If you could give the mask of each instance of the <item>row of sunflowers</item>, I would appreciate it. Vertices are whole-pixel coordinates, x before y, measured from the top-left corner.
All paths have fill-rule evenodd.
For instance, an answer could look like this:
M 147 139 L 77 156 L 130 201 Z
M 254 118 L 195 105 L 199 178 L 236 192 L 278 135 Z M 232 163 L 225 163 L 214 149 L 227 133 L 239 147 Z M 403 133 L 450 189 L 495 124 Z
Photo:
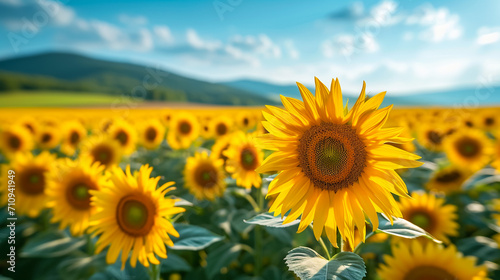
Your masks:
M 8 279 L 303 279 L 422 279 L 500 279 L 500 193 L 500 152 L 498 108 L 380 108 L 386 92 L 367 97 L 364 84 L 357 101 L 349 103 L 343 98 L 338 80 L 333 80 L 329 88 L 316 79 L 315 94 L 298 83 L 302 100 L 281 96 L 283 107 L 247 108 L 220 107 L 140 108 L 3 109 L 0 113 L 0 195 L 2 222 L 0 246 L 4 252 L 15 251 L 15 269 L 9 269 L 10 255 L 2 254 L 1 275 Z M 8 227 L 15 218 L 15 230 Z

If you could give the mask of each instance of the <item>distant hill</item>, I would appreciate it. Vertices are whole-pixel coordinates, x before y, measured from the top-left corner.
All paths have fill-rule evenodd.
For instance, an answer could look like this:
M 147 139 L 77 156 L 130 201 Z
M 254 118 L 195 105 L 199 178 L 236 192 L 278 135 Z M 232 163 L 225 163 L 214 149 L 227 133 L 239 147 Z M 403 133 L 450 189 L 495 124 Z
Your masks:
M 392 104 L 399 106 L 481 106 L 496 105 L 500 104 L 500 85 L 488 88 L 483 88 L 476 92 L 476 88 L 467 88 L 451 90 L 419 93 L 401 95 L 391 92 L 387 93 L 385 100 L 384 98 L 383 107 Z M 278 85 L 259 81 L 247 80 L 234 80 L 236 81 L 224 82 L 222 84 L 243 90 L 247 90 L 272 99 L 279 100 L 279 94 L 286 96 L 301 99 L 299 91 L 296 85 Z M 349 98 L 351 104 L 357 97 L 357 93 L 344 92 L 344 100 Z M 308 87 L 313 93 L 315 88 Z
M 97 92 L 112 95 L 124 94 L 129 95 L 133 93 L 137 96 L 142 94 L 142 90 L 146 89 L 146 99 L 154 100 L 190 102 L 227 105 L 255 105 L 272 104 L 277 103 L 266 97 L 254 93 L 250 91 L 231 87 L 226 85 L 206 82 L 181 76 L 167 71 L 150 68 L 139 65 L 101 60 L 71 53 L 52 52 L 13 58 L 0 61 L 0 91 L 30 90 L 31 89 Z

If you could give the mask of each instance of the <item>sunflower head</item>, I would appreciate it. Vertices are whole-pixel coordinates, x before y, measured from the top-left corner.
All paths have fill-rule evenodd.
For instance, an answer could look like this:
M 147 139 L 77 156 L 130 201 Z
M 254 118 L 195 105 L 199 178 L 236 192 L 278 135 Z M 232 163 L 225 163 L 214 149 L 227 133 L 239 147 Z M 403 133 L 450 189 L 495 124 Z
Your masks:
M 401 136 L 402 128 L 384 128 L 392 106 L 378 110 L 384 98 L 385 91 L 367 99 L 364 84 L 359 98 L 349 111 L 343 104 L 339 80 L 332 80 L 330 90 L 316 78 L 316 95 L 298 82 L 303 101 L 281 96 L 284 109 L 267 105 L 267 111 L 262 111 L 266 121 L 261 122 L 269 133 L 259 137 L 259 147 L 275 152 L 265 159 L 257 171 L 261 173 L 275 171 L 279 173 L 269 186 L 268 195 L 279 194 L 270 209 L 275 215 L 289 213 L 285 222 L 293 221 L 301 216 L 299 231 L 303 230 L 313 221 L 315 238 L 319 238 L 324 228 L 330 241 L 336 246 L 337 227 L 343 238 L 354 244 L 354 226 L 360 228 L 363 241 L 366 233 L 364 211 L 377 229 L 378 225 L 377 210 L 383 212 L 390 218 L 402 215 L 392 194 L 408 197 L 406 187 L 395 169 L 417 167 L 422 164 L 415 160 L 420 157 L 385 143 L 403 144 L 413 140 Z
M 194 140 L 198 138 L 200 130 L 199 123 L 196 117 L 192 114 L 184 112 L 180 112 L 173 116 L 172 116 L 169 127 L 169 130 L 167 134 L 167 141 L 170 146 L 174 149 L 186 149 L 191 145 Z
M 7 157 L 12 158 L 16 153 L 30 151 L 34 145 L 33 141 L 33 137 L 28 129 L 23 126 L 13 125 L 8 127 L 4 130 L 0 131 L 0 149 Z
M 236 115 L 236 123 L 242 130 L 247 131 L 255 127 L 255 119 L 253 115 L 250 111 L 242 111 Z
M 71 156 L 75 153 L 79 145 L 87 136 L 87 131 L 81 122 L 75 121 L 67 121 L 62 126 L 62 138 L 61 151 L 67 155 Z
M 137 142 L 137 135 L 136 131 L 133 126 L 124 120 L 119 119 L 114 121 L 112 125 L 108 128 L 108 133 L 112 139 L 116 140 L 120 145 L 122 150 L 125 155 L 129 155 L 135 151 Z
M 443 141 L 447 135 L 448 131 L 444 131 L 442 127 L 438 127 L 423 123 L 418 129 L 417 138 L 419 143 L 427 149 L 433 151 L 438 152 L 442 151 Z
M 233 129 L 233 124 L 228 116 L 219 116 L 221 117 L 216 117 L 211 120 L 210 123 L 210 128 L 215 137 L 218 138 L 228 135 Z
M 160 145 L 164 138 L 165 134 L 165 128 L 160 121 L 156 119 L 152 119 L 144 122 L 140 126 L 139 131 L 140 141 L 142 145 L 146 148 L 151 150 L 155 149 Z
M 228 159 L 226 155 L 225 156 L 225 152 L 229 147 L 232 142 L 232 136 L 231 134 L 217 139 L 216 140 L 211 150 L 211 155 L 219 159 L 222 159 L 224 165 L 225 167 Z
M 197 153 L 192 157 L 188 158 L 184 171 L 185 187 L 198 199 L 205 199 L 212 200 L 223 195 L 226 185 L 224 180 L 225 176 L 223 169 L 223 160 L 219 159 L 214 156 L 209 157 L 205 151 L 201 153 Z
M 19 215 L 27 215 L 31 217 L 35 217 L 45 208 L 47 199 L 45 192 L 48 185 L 48 178 L 51 173 L 55 171 L 56 161 L 56 157 L 48 152 L 46 150 L 37 156 L 34 156 L 30 153 L 21 153 L 16 155 L 9 168 L 16 171 L 16 197 L 17 205 L 16 210 Z
M 92 136 L 88 138 L 82 143 L 81 154 L 84 156 L 89 157 L 95 162 L 99 162 L 104 166 L 108 167 L 119 164 L 122 157 L 122 153 L 120 144 L 115 140 L 111 139 L 108 135 L 102 135 L 97 134 Z
M 399 202 L 399 205 L 404 218 L 427 231 L 436 238 L 446 243 L 450 243 L 448 237 L 458 235 L 458 230 L 459 226 L 456 220 L 458 218 L 456 205 L 446 204 L 444 198 L 439 198 L 432 194 L 413 192 L 412 195 L 412 199 L 404 199 Z
M 449 159 L 452 163 L 464 168 L 470 169 L 472 171 L 476 171 L 482 168 L 490 162 L 493 151 L 493 146 L 492 142 L 482 131 L 475 129 L 462 129 L 447 138 L 444 143 L 444 149 Z
M 90 231 L 99 236 L 96 246 L 96 253 L 101 252 L 105 247 L 110 246 L 106 258 L 108 264 L 114 263 L 121 253 L 122 270 L 131 252 L 130 263 L 134 268 L 138 260 L 148 268 L 149 263 L 159 264 L 157 257 L 167 258 L 165 245 L 173 246 L 173 243 L 169 235 L 180 237 L 169 220 L 172 215 L 186 211 L 182 208 L 175 207 L 175 200 L 165 196 L 173 187 L 174 182 L 169 182 L 157 188 L 160 177 L 150 178 L 152 168 L 144 164 L 137 173 L 132 174 L 128 165 L 125 172 L 118 167 L 114 167 L 110 173 L 110 180 L 99 190 L 91 190 L 90 194 L 97 213 L 91 216 Z
M 431 242 L 423 244 L 417 240 L 413 240 L 409 242 L 394 244 L 392 248 L 392 256 L 384 255 L 384 264 L 379 268 L 377 272 L 381 279 L 386 280 L 481 280 L 488 280 L 486 267 L 482 266 L 475 266 L 476 261 L 475 257 L 464 257 L 459 253 L 454 245 L 450 245 L 446 248 L 438 244 Z
M 82 157 L 76 160 L 67 159 L 59 165 L 57 172 L 52 172 L 49 178 L 48 185 L 46 192 L 48 199 L 47 205 L 52 208 L 53 216 L 51 221 L 54 223 L 60 222 L 60 230 L 69 227 L 72 235 L 77 236 L 82 234 L 88 228 L 90 216 L 95 214 L 95 207 L 91 205 L 91 199 L 90 190 L 98 190 L 104 185 L 106 178 L 103 173 L 105 167 L 98 162 L 93 162 L 90 157 Z
M 232 136 L 231 144 L 227 150 L 222 153 L 227 157 L 226 169 L 236 181 L 237 185 L 249 189 L 253 186 L 259 188 L 261 184 L 261 179 L 260 174 L 255 171 L 256 168 L 261 165 L 264 155 L 260 148 L 256 146 L 255 134 L 246 134 L 240 131 Z
M 426 186 L 427 190 L 449 194 L 455 192 L 460 192 L 464 183 L 472 174 L 468 169 L 462 168 L 455 165 L 448 165 L 448 166 L 441 168 L 433 173 L 429 181 Z
M 41 127 L 38 132 L 36 138 L 38 146 L 42 149 L 52 149 L 59 145 L 59 144 L 61 140 L 61 135 L 60 128 L 57 127 L 53 125 L 46 125 L 42 127 Z

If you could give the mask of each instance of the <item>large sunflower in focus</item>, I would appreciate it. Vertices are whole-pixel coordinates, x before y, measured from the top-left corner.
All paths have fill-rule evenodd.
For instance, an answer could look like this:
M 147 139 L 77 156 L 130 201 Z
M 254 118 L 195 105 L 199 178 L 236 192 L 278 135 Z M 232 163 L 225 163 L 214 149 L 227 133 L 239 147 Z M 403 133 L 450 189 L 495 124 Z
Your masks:
M 9 169 L 15 170 L 16 194 L 16 213 L 20 215 L 26 215 L 30 217 L 35 217 L 46 207 L 47 197 L 45 193 L 48 183 L 48 177 L 55 165 L 56 157 L 45 150 L 39 156 L 34 156 L 30 153 L 17 154 Z
M 426 186 L 427 190 L 448 194 L 461 191 L 464 183 L 472 174 L 468 169 L 461 168 L 455 165 L 449 165 L 445 167 L 438 170 L 433 173 L 429 181 Z
M 458 217 L 457 212 L 457 207 L 451 204 L 445 205 L 445 200 L 442 198 L 438 198 L 431 194 L 412 192 L 412 200 L 406 199 L 398 203 L 405 219 L 424 229 L 437 239 L 449 244 L 448 236 L 454 236 L 458 235 L 458 230 L 459 226 L 456 221 Z
M 487 280 L 487 274 L 486 267 L 482 266 L 475 266 L 476 261 L 476 257 L 463 257 L 453 244 L 445 248 L 437 243 L 429 242 L 423 245 L 416 240 L 412 240 L 410 244 L 404 243 L 397 244 L 392 247 L 392 256 L 386 255 L 384 257 L 385 264 L 380 267 L 377 272 L 381 279 L 386 280 Z
M 115 140 L 106 135 L 101 135 L 97 134 L 90 137 L 85 140 L 82 144 L 81 155 L 90 157 L 94 162 L 99 162 L 107 167 L 119 164 L 121 160 L 122 156 L 121 147 L 119 143 Z
M 17 125 L 13 125 L 0 132 L 0 150 L 9 158 L 13 157 L 16 153 L 30 151 L 34 145 L 33 141 L 33 137 L 29 130 L 23 126 Z
M 246 134 L 240 131 L 235 133 L 231 141 L 232 143 L 227 150 L 223 153 L 228 159 L 226 166 L 227 171 L 232 174 L 232 178 L 236 179 L 236 183 L 238 186 L 242 186 L 249 189 L 253 186 L 257 188 L 261 187 L 261 175 L 254 170 L 260 165 L 263 160 L 264 156 L 263 152 L 255 145 L 255 135 L 251 134 Z
M 138 261 L 148 268 L 149 263 L 156 264 L 160 263 L 157 257 L 167 258 L 165 245 L 173 246 L 173 243 L 169 235 L 180 237 L 169 220 L 172 215 L 186 211 L 182 208 L 175 207 L 175 200 L 164 196 L 171 190 L 174 182 L 169 182 L 157 188 L 160 177 L 150 178 L 152 168 L 146 165 L 132 176 L 129 165 L 124 173 L 118 166 L 113 168 L 110 179 L 101 190 L 91 190 L 92 201 L 97 209 L 97 213 L 91 217 L 90 230 L 95 235 L 100 235 L 96 245 L 96 255 L 109 245 L 106 260 L 108 264 L 114 263 L 121 253 L 122 270 L 123 269 L 131 251 L 130 263 L 133 268 Z
M 394 169 L 418 167 L 422 164 L 416 161 L 420 157 L 387 144 L 388 142 L 402 144 L 412 140 L 400 136 L 403 128 L 383 128 L 392 106 L 378 110 L 385 95 L 385 91 L 366 100 L 364 83 L 360 96 L 350 111 L 344 108 L 339 81 L 333 79 L 330 90 L 316 78 L 316 95 L 312 95 L 306 87 L 297 82 L 304 102 L 295 99 L 280 96 L 285 109 L 268 106 L 270 113 L 262 111 L 266 121 L 262 124 L 270 134 L 260 136 L 261 148 L 274 151 L 256 171 L 262 173 L 273 171 L 280 172 L 269 186 L 268 195 L 279 194 L 269 211 L 283 215 L 290 211 L 285 222 L 293 221 L 302 214 L 298 232 L 303 231 L 312 221 L 316 239 L 319 239 L 324 228 L 331 243 L 336 246 L 337 227 L 343 238 L 354 244 L 354 225 L 362 230 L 362 241 L 366 233 L 364 212 L 368 216 L 376 229 L 378 225 L 377 212 L 383 212 L 391 219 L 402 215 L 392 194 L 408 197 L 406 186 Z
M 213 200 L 217 197 L 222 196 L 226 187 L 225 176 L 223 169 L 223 160 L 219 159 L 214 156 L 210 156 L 205 152 L 200 153 L 196 153 L 193 157 L 189 157 L 187 160 L 184 171 L 185 187 L 198 199 L 204 199 Z
M 53 216 L 51 222 L 55 223 L 60 222 L 60 230 L 70 226 L 70 233 L 75 236 L 81 235 L 88 228 L 90 216 L 95 213 L 95 208 L 91 204 L 91 199 L 90 190 L 98 190 L 105 184 L 105 178 L 102 173 L 105 167 L 98 162 L 94 162 L 88 156 L 74 161 L 67 159 L 62 163 L 56 172 L 52 172 L 50 176 L 46 193 L 49 200 L 47 204 L 53 211 Z
M 463 129 L 446 138 L 443 146 L 450 161 L 455 164 L 464 168 L 466 168 L 472 171 L 476 171 L 482 168 L 490 162 L 493 151 L 493 146 L 491 141 L 482 131 L 473 129 Z
M 170 146 L 174 149 L 184 149 L 188 148 L 195 139 L 198 138 L 200 129 L 198 119 L 192 114 L 180 112 L 172 116 L 169 127 L 169 130 L 167 136 L 167 141 Z

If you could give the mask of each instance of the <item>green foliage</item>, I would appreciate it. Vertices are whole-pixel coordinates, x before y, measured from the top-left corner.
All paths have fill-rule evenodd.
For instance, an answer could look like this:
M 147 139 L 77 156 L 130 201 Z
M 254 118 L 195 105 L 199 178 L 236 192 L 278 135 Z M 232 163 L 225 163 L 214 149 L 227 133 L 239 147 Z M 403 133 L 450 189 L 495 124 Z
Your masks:
M 441 241 L 437 240 L 430 234 L 423 229 L 404 219 L 400 218 L 393 218 L 393 222 L 392 226 L 390 220 L 383 215 L 383 214 L 378 213 L 379 226 L 377 231 L 382 232 L 399 237 L 408 238 L 413 239 L 419 237 L 425 237 L 430 239 L 437 243 L 441 243 Z
M 174 224 L 174 228 L 178 231 L 180 237 L 172 237 L 172 241 L 174 242 L 174 246 L 169 247 L 172 249 L 179 250 L 191 250 L 195 251 L 204 249 L 214 243 L 219 241 L 224 238 L 215 234 L 201 227 L 192 225 L 184 224 Z
M 358 255 L 351 252 L 342 252 L 337 254 L 329 261 L 325 259 L 312 249 L 305 247 L 298 247 L 289 252 L 285 259 L 286 263 L 291 271 L 292 271 L 302 280 L 361 280 L 366 274 L 365 265 L 363 259 Z

